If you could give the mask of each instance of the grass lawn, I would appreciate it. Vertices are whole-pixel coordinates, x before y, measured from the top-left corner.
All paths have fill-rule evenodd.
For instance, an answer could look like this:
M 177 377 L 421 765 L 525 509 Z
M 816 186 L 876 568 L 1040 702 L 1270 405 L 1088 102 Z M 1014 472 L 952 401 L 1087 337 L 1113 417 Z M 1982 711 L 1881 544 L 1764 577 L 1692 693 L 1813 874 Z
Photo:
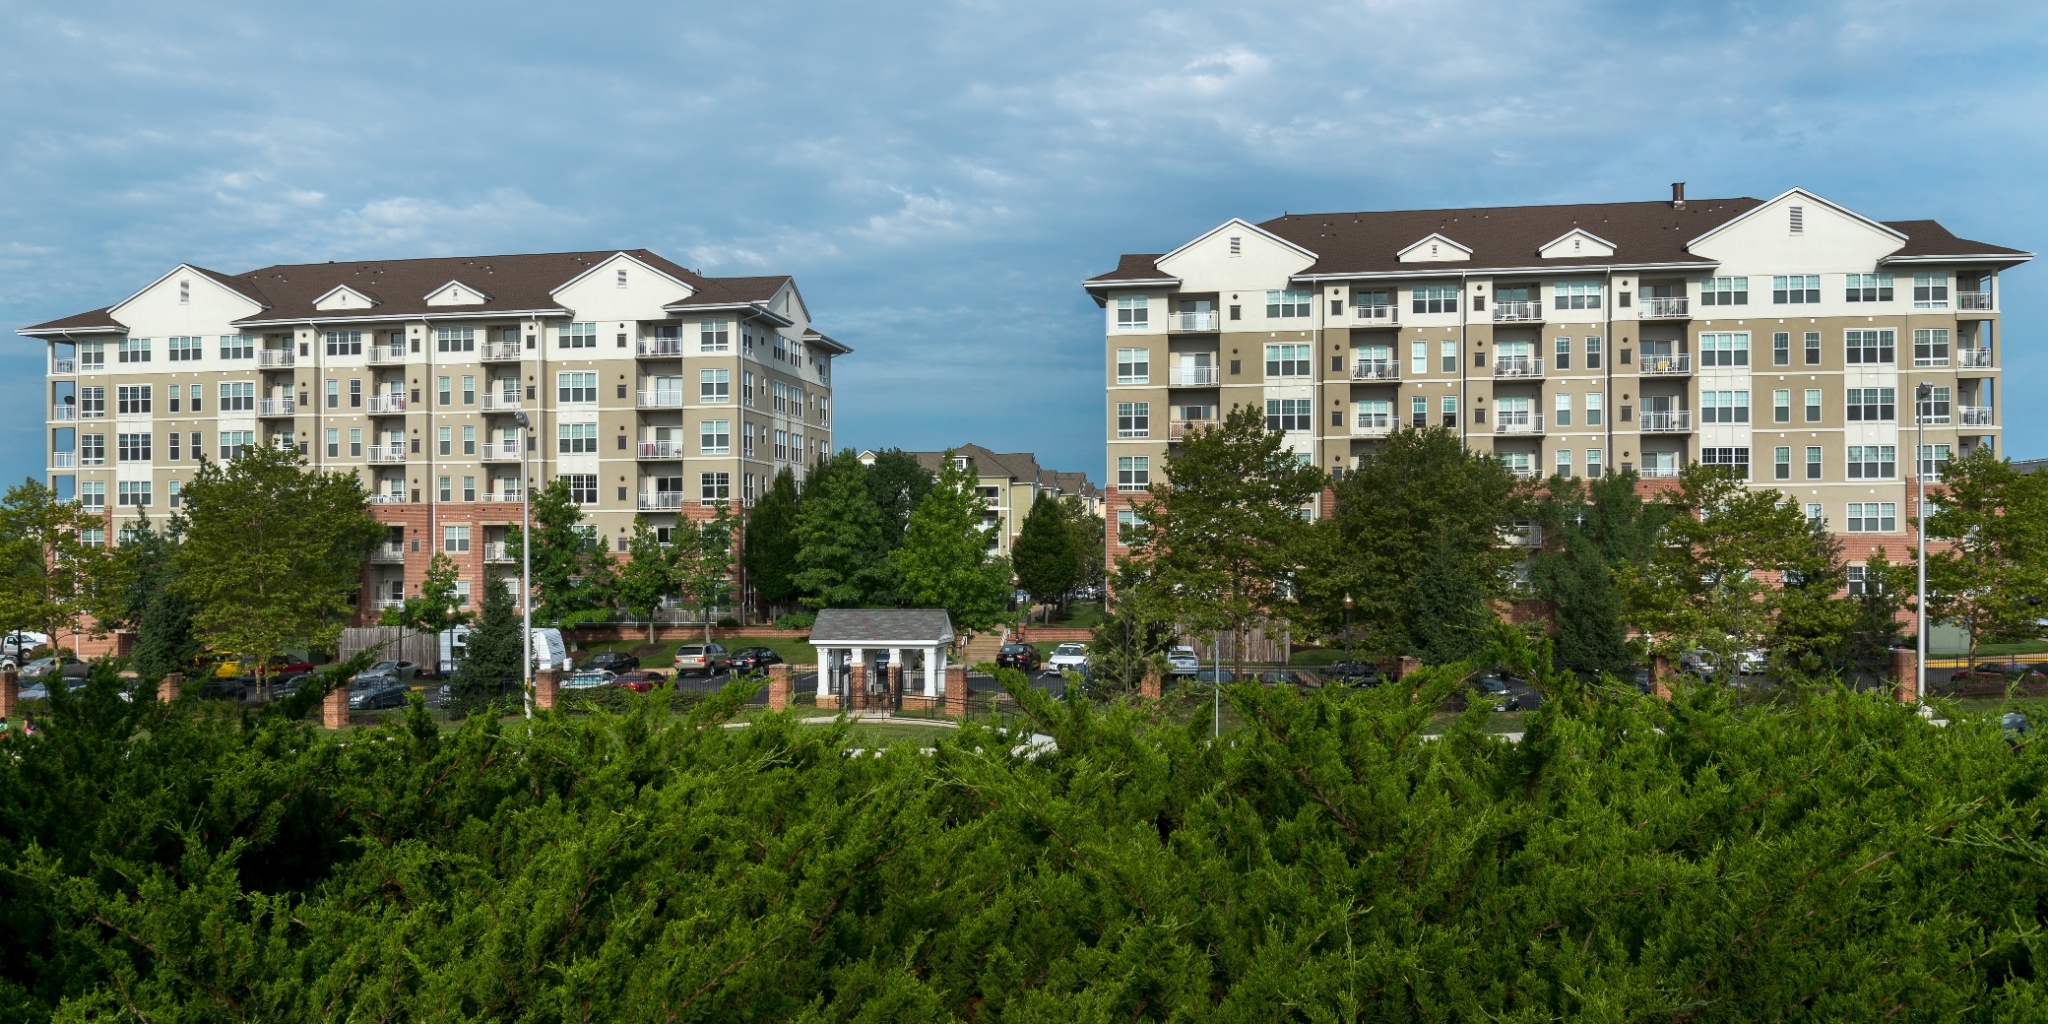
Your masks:
M 2010 643 L 1983 644 L 1978 647 L 1978 656 L 2001 656 L 2031 654 L 2048 654 L 2048 640 L 2035 640 Z M 1930 662 L 1936 659 L 1930 655 Z
M 1064 616 L 1055 616 L 1050 626 L 1092 629 L 1098 627 L 1107 619 L 1102 604 L 1091 602 L 1086 603 L 1078 602 L 1071 605 Z

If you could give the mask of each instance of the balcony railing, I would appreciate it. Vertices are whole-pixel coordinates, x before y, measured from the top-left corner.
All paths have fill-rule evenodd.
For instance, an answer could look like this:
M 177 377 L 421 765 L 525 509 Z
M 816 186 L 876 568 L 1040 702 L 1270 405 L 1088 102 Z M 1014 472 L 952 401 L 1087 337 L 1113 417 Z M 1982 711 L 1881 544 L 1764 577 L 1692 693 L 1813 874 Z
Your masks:
M 1544 366 L 1541 357 L 1525 356 L 1496 357 L 1494 368 L 1496 378 L 1537 377 L 1543 376 Z
M 72 451 L 60 451 L 51 453 L 51 467 L 61 469 L 74 468 L 76 463 L 76 453 Z
M 1170 440 L 1182 438 L 1191 433 L 1216 427 L 1220 424 L 1220 420 L 1215 418 L 1206 419 L 1179 419 L 1168 421 L 1168 436 Z
M 1373 359 L 1354 362 L 1352 380 L 1374 380 L 1397 381 L 1401 378 L 1401 367 L 1399 361 L 1390 359 Z
M 657 492 L 643 492 L 639 494 L 638 508 L 643 511 L 679 510 L 683 506 L 684 494 L 680 491 L 659 491 Z
M 521 359 L 521 344 L 516 340 L 511 341 L 485 341 L 481 348 L 481 361 L 515 361 Z
M 265 349 L 258 350 L 258 368 L 289 368 L 295 366 L 295 352 L 290 349 Z
M 406 459 L 406 449 L 403 443 L 386 445 L 371 445 L 367 447 L 367 460 L 372 463 L 404 463 Z
M 406 409 L 406 398 L 401 395 L 371 395 L 366 400 L 367 413 L 371 415 L 384 415 L 403 414 Z
M 1965 368 L 1989 368 L 1993 366 L 1992 351 L 1987 347 L 1970 347 L 1956 349 L 1957 366 Z
M 1672 319 L 1689 317 L 1689 299 L 1685 297 L 1645 297 L 1640 300 L 1639 319 Z
M 1658 355 L 1645 354 L 1641 356 L 1639 370 L 1642 375 L 1682 375 L 1691 373 L 1690 353 Z
M 683 340 L 679 337 L 670 338 L 657 337 L 653 338 L 643 338 L 638 341 L 637 356 L 644 357 L 676 358 L 683 355 Z
M 639 459 L 670 460 L 682 459 L 685 455 L 684 442 L 670 440 L 640 442 L 638 446 L 638 455 Z
M 372 504 L 398 504 L 405 503 L 407 499 L 403 493 L 377 492 L 369 495 L 368 501 Z
M 1390 325 L 1397 324 L 1399 307 L 1394 305 L 1357 305 L 1352 307 L 1353 319 L 1357 321 Z
M 1956 303 L 1955 309 L 1965 310 L 1991 311 L 1993 308 L 1991 292 L 1985 291 L 1973 292 L 1963 291 L 1955 293 Z
M 1218 366 L 1203 366 L 1175 367 L 1170 370 L 1170 386 L 1201 386 L 1216 385 L 1220 379 Z
M 76 358 L 54 358 L 52 362 L 52 374 L 71 374 L 76 373 Z
M 516 503 L 521 501 L 521 493 L 516 483 L 505 481 L 498 492 L 485 492 L 484 501 L 488 503 Z
M 257 417 L 290 417 L 295 415 L 294 399 L 287 398 L 283 399 L 262 399 L 257 402 Z
M 1972 426 L 1994 426 L 1993 409 L 1989 406 L 1964 406 L 1960 405 L 1955 407 L 1959 417 L 1958 421 L 1961 425 Z
M 1352 434 L 1362 436 L 1383 436 L 1392 432 L 1398 424 L 1394 417 L 1389 413 L 1356 413 L 1354 419 Z
M 1517 412 L 1504 414 L 1496 410 L 1495 434 L 1544 434 L 1543 415 Z
M 1169 331 L 1178 332 L 1214 332 L 1220 329 L 1220 321 L 1217 313 L 1213 311 L 1207 312 L 1175 312 L 1168 315 L 1168 323 Z
M 402 363 L 405 359 L 406 353 L 404 347 L 378 346 L 373 345 L 367 349 L 367 363 L 372 366 Z
M 485 442 L 479 447 L 480 460 L 484 462 L 509 462 L 518 461 L 522 456 L 521 445 L 517 442 Z
M 70 421 L 78 418 L 76 406 L 68 404 L 60 404 L 53 407 L 51 419 L 58 421 Z
M 1680 475 L 1677 466 L 1646 466 L 1639 471 L 1639 477 L 1646 479 L 1675 479 Z
M 371 604 L 372 610 L 380 612 L 387 609 L 403 608 L 403 598 L 380 597 L 372 599 Z
M 1692 431 L 1691 410 L 1654 411 L 1646 410 L 1641 413 L 1640 428 L 1643 433 L 1671 433 L 1688 432 Z
M 1542 305 L 1540 301 L 1532 300 L 1512 300 L 1505 302 L 1497 302 L 1494 307 L 1493 318 L 1495 322 L 1525 322 L 1542 320 Z
M 637 391 L 637 407 L 643 409 L 681 409 L 684 403 L 683 392 L 679 391 Z
M 518 411 L 521 407 L 521 397 L 516 394 L 494 394 L 486 393 L 481 396 L 481 411 L 488 413 L 506 413 Z
M 500 541 L 485 542 L 483 551 L 484 561 L 489 562 L 513 562 L 513 557 L 506 542 Z
M 377 545 L 372 549 L 370 558 L 374 562 L 402 562 L 404 558 L 404 544 L 385 542 Z

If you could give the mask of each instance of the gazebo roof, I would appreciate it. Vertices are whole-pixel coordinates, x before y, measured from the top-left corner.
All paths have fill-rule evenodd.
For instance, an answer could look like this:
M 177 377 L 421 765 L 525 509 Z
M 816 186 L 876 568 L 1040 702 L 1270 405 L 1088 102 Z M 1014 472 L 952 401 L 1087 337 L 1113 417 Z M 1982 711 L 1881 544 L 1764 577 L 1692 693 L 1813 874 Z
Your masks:
M 811 633 L 810 642 L 814 647 L 899 645 L 906 646 L 928 646 L 951 643 L 953 639 L 953 631 L 948 613 L 942 609 L 828 609 L 818 612 Z

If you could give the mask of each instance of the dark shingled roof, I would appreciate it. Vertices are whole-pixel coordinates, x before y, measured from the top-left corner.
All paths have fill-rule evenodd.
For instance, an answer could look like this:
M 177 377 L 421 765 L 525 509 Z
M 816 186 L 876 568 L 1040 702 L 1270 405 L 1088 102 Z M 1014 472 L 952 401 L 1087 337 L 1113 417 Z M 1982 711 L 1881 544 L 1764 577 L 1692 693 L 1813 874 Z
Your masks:
M 1761 204 L 1754 198 L 1690 199 L 1682 210 L 1660 201 L 1598 204 L 1286 215 L 1258 226 L 1320 256 L 1301 276 L 1352 273 L 1419 273 L 1489 268 L 1602 266 L 1618 263 L 1712 263 L 1685 250 L 1686 243 Z M 1469 260 L 1444 264 L 1401 263 L 1398 253 L 1435 232 L 1472 249 Z M 1539 248 L 1578 228 L 1614 244 L 1615 255 L 1544 259 Z
M 66 317 L 22 329 L 24 333 L 46 333 L 57 334 L 67 331 L 90 332 L 111 330 L 116 331 L 125 331 L 125 326 L 114 320 L 109 313 L 110 306 L 96 310 Z
M 1908 236 L 1908 241 L 1899 251 L 1891 254 L 1890 259 L 1926 257 L 1993 255 L 2023 258 L 2029 255 L 2023 251 L 1987 243 L 1958 238 L 1934 220 L 1910 220 L 1906 221 L 1885 222 L 1887 226 Z
M 950 642 L 954 635 L 948 613 L 942 609 L 826 609 L 818 612 L 810 636 L 812 646 L 846 645 L 853 643 L 893 643 L 923 645 Z
M 1114 270 L 1089 279 L 1087 283 L 1122 281 L 1131 280 L 1159 280 L 1168 276 L 1156 267 L 1155 262 L 1165 254 L 1125 254 L 1120 257 L 1118 267 Z

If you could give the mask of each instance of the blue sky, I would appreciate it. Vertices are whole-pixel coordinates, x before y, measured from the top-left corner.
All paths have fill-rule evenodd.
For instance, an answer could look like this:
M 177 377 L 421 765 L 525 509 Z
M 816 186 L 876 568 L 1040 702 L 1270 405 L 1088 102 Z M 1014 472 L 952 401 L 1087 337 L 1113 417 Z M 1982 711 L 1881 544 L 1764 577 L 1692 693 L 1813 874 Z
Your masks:
M 1937 218 L 1959 234 L 2041 253 L 2048 244 L 2048 199 L 2042 184 L 2048 5 L 2036 3 L 1482 3 L 1445 0 L 1294 4 L 999 2 L 889 4 L 423 3 L 158 5 L 0 1 L 0 322 L 16 327 L 114 302 L 182 260 L 232 272 L 276 262 L 647 246 L 712 275 L 794 273 L 822 329 L 857 348 L 836 373 L 841 445 L 922 448 L 972 441 L 1103 476 L 1101 342 L 1096 310 L 1077 284 L 1127 251 L 1162 251 L 1232 215 L 1256 219 L 1292 212 L 1664 198 L 1677 179 L 1695 196 L 1772 195 L 1798 184 L 1879 219 Z M 2048 455 L 2048 411 L 2025 400 L 2048 366 L 2032 339 L 2048 309 L 2037 268 L 2013 272 L 2005 296 L 2007 452 Z M 42 472 L 39 347 L 20 338 L 0 358 L 0 480 Z

